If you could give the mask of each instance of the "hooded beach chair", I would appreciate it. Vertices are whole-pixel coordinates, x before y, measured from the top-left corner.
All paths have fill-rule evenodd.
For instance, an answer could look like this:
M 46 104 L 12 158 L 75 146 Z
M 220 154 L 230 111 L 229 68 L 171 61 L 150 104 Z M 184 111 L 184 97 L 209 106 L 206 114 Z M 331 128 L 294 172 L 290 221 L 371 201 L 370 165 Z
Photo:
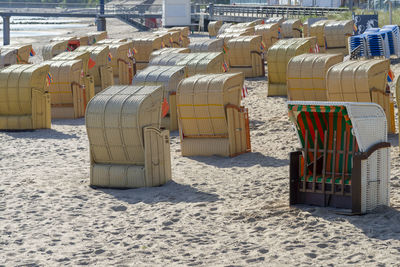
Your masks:
M 279 37 L 279 24 L 277 23 L 271 23 L 269 24 L 263 24 L 255 26 L 255 35 L 260 35 L 262 36 L 262 40 L 265 46 L 265 50 L 267 51 L 274 43 L 278 41 Z
M 318 101 L 327 101 L 326 78 L 326 73 L 330 67 L 343 61 L 343 54 L 324 54 L 314 53 L 310 54 L 308 53 L 293 57 L 289 62 L 287 69 L 287 86 L 288 98 L 289 100 Z
M 309 28 L 309 36 L 312 37 L 316 37 L 318 46 L 319 46 L 319 49 L 322 53 L 325 52 L 326 45 L 325 40 L 325 25 L 331 20 L 321 20 L 312 24 Z
M 223 39 L 213 38 L 215 39 L 207 39 L 197 40 L 193 42 L 192 41 L 188 47 L 192 53 L 205 52 L 219 52 L 223 51 L 223 47 L 224 43 Z
M 186 77 L 186 66 L 148 66 L 148 67 L 139 72 L 134 78 L 132 84 L 135 85 L 163 85 L 165 95 L 169 104 L 169 109 L 168 113 L 161 121 L 162 126 L 171 131 L 178 130 L 178 124 L 176 102 L 176 94 L 178 87 L 179 82 Z
M 106 39 L 107 39 L 108 35 L 106 31 L 98 31 L 94 32 L 91 32 L 86 34 L 86 35 L 88 39 L 88 43 L 86 44 L 80 44 L 83 45 L 91 45 L 95 44 L 99 41 Z
M 76 49 L 77 52 L 89 52 L 91 61 L 88 62 L 93 62 L 88 71 L 88 74 L 92 76 L 94 80 L 95 90 L 95 94 L 114 84 L 113 74 L 113 70 L 111 66 L 111 62 L 109 61 L 110 51 L 108 45 L 102 45 L 98 46 L 81 46 Z
M 149 65 L 154 66 L 154 65 L 165 66 L 186 66 L 188 76 L 192 76 L 196 74 L 219 73 L 224 72 L 224 57 L 222 52 L 215 52 L 213 53 L 190 53 L 168 54 L 163 54 L 151 59 Z
M 302 29 L 301 31 L 302 25 L 301 20 L 297 19 L 291 19 L 284 21 L 281 26 L 281 32 L 282 38 L 301 38 L 302 36 Z
M 393 99 L 387 83 L 387 79 L 390 66 L 390 61 L 385 59 L 369 59 L 367 60 L 357 60 L 346 61 L 332 66 L 328 71 L 326 75 L 326 79 L 327 97 L 328 101 L 362 102 L 371 102 L 379 104 L 384 110 L 387 117 L 388 129 L 390 133 L 395 133 L 394 116 Z
M 358 214 L 370 212 L 379 205 L 389 205 L 390 155 L 390 145 L 387 141 L 387 126 L 385 113 L 379 105 L 372 103 L 327 102 L 288 101 L 289 118 L 293 123 L 302 149 L 290 153 L 290 205 L 303 204 L 334 207 L 348 210 L 352 213 Z
M 331 21 L 327 22 L 324 26 L 324 33 L 326 48 L 326 53 L 339 53 L 348 54 L 348 38 L 353 35 L 354 28 L 354 24 L 353 20 L 343 20 L 341 21 Z
M 263 56 L 264 49 L 262 46 L 262 37 L 258 35 L 253 36 L 245 36 L 231 39 L 227 42 L 228 54 L 228 60 L 230 68 L 228 72 L 243 72 L 246 78 L 249 77 L 261 77 L 265 76 L 265 71 L 264 54 Z
M 190 30 L 189 27 L 185 26 L 180 26 L 182 27 L 173 27 L 165 29 L 166 31 L 171 32 L 179 32 L 180 34 L 179 41 L 180 47 L 188 47 L 188 46 L 190 43 L 189 34 Z
M 250 138 L 248 114 L 247 109 L 240 105 L 242 91 L 244 80 L 243 73 L 228 74 L 218 74 L 196 75 L 185 79 L 181 81 L 178 87 L 177 98 L 177 104 L 179 128 L 181 143 L 182 156 L 210 156 L 214 155 L 225 156 L 233 156 L 250 151 Z
M 133 43 L 135 50 L 136 51 L 134 56 L 136 64 L 137 70 L 139 70 L 143 69 L 148 66 L 150 58 L 151 53 L 164 47 L 162 44 L 163 42 L 161 37 L 150 34 L 143 37 L 137 37 L 133 38 Z
M 287 39 L 280 40 L 267 50 L 268 76 L 268 96 L 287 96 L 287 83 L 286 85 L 287 78 L 286 76 L 288 63 L 292 57 L 302 54 L 309 53 L 312 47 L 312 38 L 293 38 Z
M 63 61 L 82 60 L 82 73 L 81 75 L 83 80 L 83 84 L 85 88 L 85 99 L 86 104 L 88 103 L 90 99 L 94 96 L 95 92 L 94 80 L 92 75 L 89 74 L 89 66 L 90 53 L 87 51 L 79 51 L 79 52 L 75 50 L 76 51 L 68 52 L 64 52 L 52 58 L 50 61 Z
M 222 21 L 211 21 L 210 23 L 209 21 L 208 28 L 209 36 L 212 37 L 216 37 L 218 33 L 218 32 L 221 27 L 223 23 Z
M 169 131 L 160 129 L 161 111 L 161 105 L 164 93 L 162 86 L 111 86 L 98 94 L 88 103 L 86 115 L 86 126 L 90 148 L 91 165 L 90 170 L 90 185 L 102 187 L 123 188 L 131 188 L 157 186 L 164 184 L 171 179 L 170 144 Z
M 81 83 L 82 79 L 81 75 L 83 70 L 83 65 L 82 60 L 70 60 L 66 61 L 49 61 L 43 62 L 50 66 L 50 72 L 52 79 L 48 90 L 51 97 L 51 114 L 52 118 L 67 119 L 72 119 L 84 117 L 86 104 L 86 93 L 84 85 Z
M 9 51 L 17 51 L 17 64 L 29 64 L 29 58 L 31 54 L 32 49 L 32 45 L 30 44 L 25 44 L 23 45 L 12 45 L 2 46 L 0 49 L 3 53 L 7 53 Z
M 97 41 L 96 45 L 106 45 L 109 47 L 109 51 L 108 60 L 112 68 L 114 80 L 114 84 L 121 85 L 127 85 L 131 84 L 133 76 L 136 74 L 136 65 L 133 60 L 133 41 L 127 41 L 123 42 L 121 38 L 121 40 L 113 40 L 116 42 L 111 42 L 107 44 L 98 42 Z M 106 39 L 102 41 L 111 40 L 111 39 Z
M 47 44 L 42 48 L 42 54 L 43 60 L 49 60 L 55 56 L 64 52 L 68 50 L 68 41 L 55 41 Z
M 32 65 L 30 64 L 19 64 L 12 65 L 0 70 L 0 130 L 31 130 L 51 127 L 50 96 L 48 92 L 48 81 L 49 66 L 45 64 Z

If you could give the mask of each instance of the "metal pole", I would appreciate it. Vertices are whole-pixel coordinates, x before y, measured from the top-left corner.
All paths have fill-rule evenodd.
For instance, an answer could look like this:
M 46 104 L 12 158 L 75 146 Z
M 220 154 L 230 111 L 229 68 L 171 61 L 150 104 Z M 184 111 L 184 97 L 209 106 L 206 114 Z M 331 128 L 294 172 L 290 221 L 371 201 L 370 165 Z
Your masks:
M 8 16 L 3 16 L 3 45 L 9 45 L 10 43 L 10 17 Z
M 104 0 L 100 0 L 100 5 L 99 14 L 98 14 L 96 19 L 97 29 L 99 31 L 106 31 L 106 20 L 104 16 L 105 12 L 105 2 Z

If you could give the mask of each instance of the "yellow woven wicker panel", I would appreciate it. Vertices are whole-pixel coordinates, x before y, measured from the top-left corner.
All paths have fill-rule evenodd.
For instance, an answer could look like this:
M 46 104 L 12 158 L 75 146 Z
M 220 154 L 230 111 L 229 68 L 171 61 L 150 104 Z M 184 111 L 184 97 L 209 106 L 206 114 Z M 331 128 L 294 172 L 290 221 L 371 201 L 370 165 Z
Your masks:
M 320 48 L 325 48 L 325 24 L 331 21 L 327 20 L 321 20 L 312 24 L 309 28 L 309 36 L 315 36 L 317 39 L 318 46 L 322 47 Z
M 17 52 L 19 52 L 15 49 L 11 50 L 11 49 L 7 50 L 1 50 L 0 53 L 0 68 L 2 68 L 15 64 L 17 64 Z
M 192 53 L 195 52 L 219 52 L 223 51 L 223 43 L 224 45 L 223 39 L 203 39 L 205 40 L 200 40 L 193 42 L 189 45 L 189 48 Z
M 182 27 L 172 27 L 165 30 L 170 31 L 177 31 L 181 32 L 182 36 L 184 37 L 188 37 L 190 32 L 189 27 L 185 27 L 186 26 Z
M 243 35 L 254 35 L 255 31 L 255 30 L 254 26 L 250 27 L 231 27 L 226 29 L 225 32 L 226 33 L 243 33 Z
M 287 69 L 287 83 L 288 99 L 291 100 L 318 101 L 327 101 L 326 82 L 325 77 L 327 72 L 330 67 L 343 61 L 343 54 L 303 54 L 294 57 L 289 61 Z
M 278 88 L 282 88 L 282 86 L 286 87 L 286 72 L 288 63 L 291 58 L 298 55 L 308 53 L 311 47 L 311 39 L 303 38 L 293 38 L 289 39 L 280 40 L 273 45 L 267 52 L 268 72 L 268 95 L 282 95 L 282 90 L 275 91 L 273 86 L 270 85 L 275 84 L 284 84 L 277 87 Z M 287 95 L 286 90 L 284 90 L 284 95 Z
M 134 47 L 137 52 L 135 55 L 136 63 L 148 63 L 149 61 L 150 54 L 154 51 L 162 48 L 162 38 L 157 36 L 151 35 L 148 36 L 140 38 L 135 38 L 133 39 L 133 43 Z
M 108 66 L 103 66 L 101 67 L 100 68 L 101 86 L 95 86 L 95 92 L 96 94 L 101 91 L 109 87 L 110 86 L 114 85 L 113 72 L 112 67 Z
M 68 41 L 74 40 L 78 40 L 79 39 L 75 36 L 58 36 L 53 38 L 49 41 L 52 42 Z
M 222 73 L 222 65 L 224 61 L 223 53 L 181 53 L 179 54 L 163 54 L 155 58 L 150 61 L 150 65 L 179 66 L 186 66 L 187 70 L 188 76 L 192 76 L 196 74 L 215 73 Z
M 255 34 L 257 35 L 261 35 L 265 46 L 266 51 L 267 50 L 277 41 L 278 41 L 279 35 L 279 24 L 277 23 L 272 23 L 268 24 L 264 24 L 255 26 Z
M 86 104 L 94 97 L 95 93 L 95 89 L 93 77 L 90 75 L 86 75 L 83 77 L 83 81 L 85 88 L 85 94 Z
M 105 187 L 122 188 L 133 188 L 146 187 L 145 169 L 143 165 L 122 165 L 100 164 L 92 164 L 90 174 L 90 184 L 93 186 Z
M 143 128 L 146 126 L 153 126 L 159 129 L 161 116 L 161 103 L 163 96 L 163 90 L 162 86 L 112 86 L 98 94 L 88 103 L 86 114 L 86 125 L 92 159 L 94 163 L 109 164 L 121 164 L 144 165 L 145 161 L 143 138 Z
M 242 36 L 246 36 L 250 35 L 245 33 L 247 32 L 234 32 L 234 33 L 232 32 L 228 33 L 224 32 L 224 33 L 218 35 L 217 37 L 218 39 L 222 39 L 223 40 L 225 45 L 226 45 L 229 40 L 235 38 Z
M 344 21 L 331 21 L 325 24 L 325 37 L 327 48 L 342 48 L 347 47 L 347 43 L 348 37 L 352 35 L 353 33 L 353 27 L 354 23 L 353 20 L 348 20 Z
M 230 155 L 234 155 L 242 153 L 247 151 L 247 145 L 246 130 L 244 114 L 235 108 L 228 107 L 226 110 L 227 116 L 229 137 L 229 147 Z
M 208 28 L 209 36 L 213 37 L 217 36 L 218 32 L 221 27 L 223 23 L 222 21 L 211 21 L 210 23 L 209 21 Z
M 150 58 L 148 59 L 152 60 L 151 59 L 163 54 L 167 54 L 182 53 L 189 53 L 192 51 L 188 48 L 185 47 L 181 48 L 163 48 L 155 51 L 151 53 Z
M 159 36 L 163 38 L 163 40 L 165 47 L 171 47 L 178 48 L 182 46 L 182 40 L 181 32 L 179 31 L 175 31 L 159 30 L 161 31 L 152 32 L 157 36 Z
M 177 130 L 176 104 L 175 95 L 174 97 L 174 101 L 171 101 L 171 94 L 176 93 L 178 86 L 179 82 L 186 77 L 186 67 L 182 66 L 149 66 L 137 74 L 134 78 L 132 82 L 133 85 L 163 85 L 164 90 L 164 94 L 167 98 L 170 107 L 169 111 L 169 115 L 173 114 L 175 116 L 168 116 L 162 119 L 162 124 L 170 130 Z
M 79 52 L 75 50 L 76 51 L 70 52 L 64 52 L 52 58 L 51 61 L 59 61 L 78 60 L 82 60 L 83 64 L 83 68 L 84 76 L 88 74 L 88 64 L 90 56 L 90 53 L 87 51 L 79 51 Z
M 225 110 L 226 104 L 240 105 L 241 95 L 241 90 L 243 86 L 243 75 L 239 73 L 235 74 L 220 74 L 198 75 L 184 79 L 179 85 L 177 95 L 177 101 L 178 119 L 180 123 L 180 129 L 184 136 L 212 136 L 227 135 L 228 131 Z
M 42 56 L 44 60 L 49 60 L 55 56 L 61 53 L 66 51 L 68 46 L 68 41 L 55 41 L 57 42 L 52 42 L 42 47 Z
M 302 33 L 301 29 L 302 25 L 301 21 L 298 19 L 290 19 L 283 22 L 281 28 L 281 33 L 283 38 L 298 38 L 302 37 Z
M 99 46 L 81 46 L 76 49 L 77 52 L 89 52 L 90 54 L 90 58 L 94 61 L 96 62 L 95 66 L 88 70 L 88 74 L 92 75 L 94 79 L 95 86 L 100 86 L 104 89 L 106 87 L 102 87 L 102 81 L 103 77 L 101 75 L 101 68 L 105 67 L 110 66 L 110 63 L 108 59 L 109 49 L 110 48 L 106 45 L 103 45 Z
M 371 93 L 371 98 L 372 102 L 378 104 L 384 109 L 388 125 L 388 132 L 391 133 L 395 133 L 395 127 L 393 124 L 392 116 L 394 116 L 394 114 L 392 114 L 391 107 L 391 97 L 390 93 L 383 92 L 378 90 L 372 90 Z
M 245 73 L 245 77 L 256 77 L 261 76 L 265 73 L 263 72 L 264 64 L 261 48 L 261 44 L 262 38 L 258 35 L 253 36 L 245 36 L 236 38 L 229 40 L 227 44 L 228 50 L 228 57 L 230 68 L 230 72 L 240 72 L 244 69 L 249 69 Z
M 31 44 L 27 44 L 25 45 L 14 45 L 2 46 L 1 49 L 2 52 L 7 53 L 7 51 L 13 51 L 17 50 L 17 63 L 20 64 L 28 64 L 29 62 L 30 53 L 32 49 L 32 45 Z
M 371 59 L 372 60 L 348 61 L 332 66 L 328 71 L 326 77 L 327 94 L 328 101 L 362 102 L 371 102 L 371 91 L 376 90 L 385 93 L 387 81 L 387 74 L 389 70 L 390 63 L 389 60 Z

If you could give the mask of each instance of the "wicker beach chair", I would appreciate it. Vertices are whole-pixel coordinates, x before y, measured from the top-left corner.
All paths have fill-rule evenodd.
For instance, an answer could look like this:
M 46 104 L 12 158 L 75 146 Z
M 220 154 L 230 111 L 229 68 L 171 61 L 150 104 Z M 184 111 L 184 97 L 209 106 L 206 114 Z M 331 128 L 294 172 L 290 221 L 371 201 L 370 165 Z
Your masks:
M 387 80 L 390 64 L 389 60 L 379 59 L 368 59 L 370 60 L 349 61 L 343 62 L 332 66 L 328 71 L 326 75 L 326 84 L 328 101 L 364 102 L 371 102 L 379 104 L 384 110 L 387 117 L 388 129 L 390 133 L 395 133 L 394 116 L 393 100 L 390 89 L 387 85 Z
M 111 63 L 108 58 L 109 58 L 110 49 L 109 49 L 108 45 L 103 45 L 99 46 L 81 46 L 76 49 L 77 52 L 89 52 L 91 60 L 96 64 L 88 70 L 88 74 L 92 76 L 94 80 L 95 90 L 95 94 L 114 84 L 113 74 L 113 70 L 111 66 Z
M 351 213 L 357 214 L 370 212 L 379 205 L 389 205 L 390 151 L 390 145 L 387 141 L 387 125 L 384 111 L 379 105 L 372 103 L 326 102 L 288 101 L 289 118 L 294 123 L 300 143 L 301 149 L 290 154 L 290 205 L 303 204 L 332 207 L 350 210 Z
M 265 67 L 263 51 L 262 44 L 262 37 L 258 35 L 253 36 L 245 36 L 231 39 L 227 42 L 228 52 L 228 60 L 230 68 L 228 72 L 243 72 L 246 78 L 249 77 L 261 77 L 265 76 Z
M 208 28 L 209 36 L 212 37 L 216 37 L 218 33 L 218 32 L 221 27 L 223 23 L 222 21 L 211 21 L 210 23 L 209 21 Z
M 188 47 L 192 53 L 205 52 L 219 52 L 223 51 L 223 47 L 224 43 L 223 39 L 219 39 L 215 38 L 213 39 L 209 39 L 197 40 L 193 42 L 192 41 Z
M 43 60 L 49 60 L 55 56 L 64 52 L 67 51 L 68 47 L 68 41 L 56 41 L 46 44 L 42 49 L 42 54 Z
M 2 46 L 0 49 L 3 53 L 8 53 L 8 51 L 17 51 L 17 64 L 29 64 L 29 59 L 32 49 L 32 45 L 30 44 L 27 44 L 23 45 L 12 45 Z
M 326 24 L 331 21 L 329 20 L 321 20 L 312 24 L 309 28 L 309 36 L 312 37 L 316 37 L 317 41 L 317 43 L 321 52 L 325 52 L 326 45 L 325 40 L 325 24 Z
M 288 98 L 289 100 L 304 101 L 327 101 L 326 78 L 326 73 L 330 67 L 343 61 L 343 54 L 301 54 L 303 55 L 296 56 L 290 59 L 287 69 L 287 84 Z
M 0 70 L 0 130 L 31 130 L 51 127 L 50 96 L 48 92 L 48 85 L 46 80 L 49 72 L 49 66 L 45 64 L 34 65 L 28 64 L 12 65 Z
M 265 50 L 267 51 L 271 46 L 279 40 L 279 24 L 277 23 L 272 23 L 268 24 L 263 24 L 255 26 L 255 35 L 260 35 L 262 36 L 262 40 L 265 46 Z
M 190 53 L 168 54 L 163 54 L 159 56 L 154 58 L 150 61 L 149 65 L 170 66 L 186 66 L 188 76 L 192 76 L 196 74 L 219 73 L 223 72 L 224 57 L 222 52 L 217 53 Z
M 182 156 L 209 156 L 213 155 L 228 156 L 233 156 L 250 151 L 250 135 L 248 123 L 248 110 L 240 105 L 241 97 L 244 79 L 243 74 L 238 73 L 234 74 L 218 74 L 198 75 L 184 79 L 178 86 L 177 99 L 177 104 L 179 128 L 181 143 Z
M 121 42 L 117 42 L 106 44 L 109 48 L 109 54 L 108 60 L 112 68 L 114 80 L 114 84 L 118 85 L 127 85 L 131 84 L 133 76 L 136 74 L 136 66 L 131 55 L 133 50 L 133 42 L 129 41 L 124 42 L 120 41 Z M 98 43 L 95 45 L 102 45 Z M 110 40 L 109 38 L 104 40 Z
M 180 34 L 180 39 L 179 41 L 180 47 L 188 47 L 188 46 L 190 43 L 189 34 L 190 30 L 189 27 L 185 26 L 181 27 L 175 27 L 167 28 L 166 30 L 169 32 L 179 32 Z
M 148 66 L 148 67 L 139 72 L 134 78 L 132 84 L 135 85 L 163 85 L 164 90 L 164 94 L 167 98 L 169 105 L 169 111 L 167 115 L 161 120 L 161 126 L 172 131 L 178 130 L 178 124 L 176 102 L 176 94 L 179 82 L 186 77 L 186 67 L 182 66 Z
M 170 144 L 169 135 L 169 130 L 160 130 L 161 104 L 164 92 L 162 86 L 112 86 L 96 95 L 88 105 L 86 115 L 86 126 L 90 147 L 91 166 L 90 171 L 90 184 L 93 186 L 119 188 L 131 188 L 157 186 L 164 184 L 171 179 Z
M 326 53 L 341 53 L 346 55 L 348 52 L 348 38 L 353 35 L 353 30 L 354 24 L 353 20 L 345 20 L 343 21 L 330 21 L 325 24 L 324 28 L 324 32 L 326 48 Z
M 301 38 L 302 36 L 302 25 L 301 20 L 297 19 L 291 19 L 284 21 L 281 26 L 281 30 L 282 38 Z
M 151 53 L 156 50 L 163 48 L 162 43 L 162 38 L 158 36 L 152 35 L 148 35 L 144 37 L 139 37 L 133 38 L 133 44 L 136 51 L 137 51 L 134 56 L 135 56 L 135 60 L 137 69 L 138 70 L 144 69 L 149 63 Z
M 49 61 L 43 62 L 50 66 L 50 72 L 53 80 L 50 84 L 48 92 L 49 91 L 51 98 L 51 118 L 72 119 L 84 117 L 86 105 L 86 93 L 84 84 L 81 84 L 81 76 L 83 69 L 83 65 L 82 60 L 69 60 L 67 61 Z
M 80 44 L 83 45 L 91 45 L 95 44 L 99 41 L 106 39 L 107 39 L 108 35 L 106 31 L 98 31 L 94 32 L 91 32 L 86 34 L 86 35 L 88 38 L 88 43 L 86 44 Z
M 309 53 L 312 47 L 312 38 L 293 38 L 287 39 L 280 40 L 273 45 L 267 52 L 268 74 L 268 96 L 287 96 L 287 83 L 286 85 L 287 78 L 286 76 L 288 63 L 292 57 L 302 54 Z
M 83 84 L 85 88 L 85 99 L 86 105 L 92 97 L 95 95 L 95 88 L 93 76 L 89 74 L 89 66 L 90 53 L 87 51 L 79 51 L 79 52 L 75 50 L 76 51 L 70 52 L 64 52 L 52 58 L 50 61 L 67 61 L 82 60 L 82 73 L 81 75 L 83 80 Z

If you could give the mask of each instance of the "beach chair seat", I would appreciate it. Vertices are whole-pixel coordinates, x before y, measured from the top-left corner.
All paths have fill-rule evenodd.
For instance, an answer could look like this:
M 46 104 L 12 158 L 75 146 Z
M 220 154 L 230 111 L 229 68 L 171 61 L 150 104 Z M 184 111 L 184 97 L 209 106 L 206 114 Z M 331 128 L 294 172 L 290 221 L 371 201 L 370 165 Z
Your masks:
M 240 105 L 242 91 L 244 79 L 242 72 L 234 74 L 219 74 L 197 75 L 187 78 L 179 83 L 176 99 L 177 99 L 177 105 L 179 128 L 181 143 L 182 156 L 210 156 L 214 155 L 225 156 L 234 156 L 251 151 L 248 110 Z
M 390 152 L 390 145 L 387 141 L 387 125 L 385 113 L 379 105 L 371 103 L 330 102 L 294 101 L 288 101 L 289 116 L 295 127 L 301 148 L 290 154 L 290 205 L 303 204 L 334 207 L 347 210 L 347 212 L 357 214 L 370 212 L 378 206 L 389 204 Z
M 132 188 L 158 186 L 164 184 L 171 179 L 170 141 L 169 136 L 169 131 L 160 128 L 161 110 L 161 105 L 164 95 L 163 86 L 120 86 L 110 87 L 96 95 L 88 105 L 86 116 L 86 126 L 90 147 L 91 166 L 90 171 L 90 185 L 99 187 L 118 188 Z

